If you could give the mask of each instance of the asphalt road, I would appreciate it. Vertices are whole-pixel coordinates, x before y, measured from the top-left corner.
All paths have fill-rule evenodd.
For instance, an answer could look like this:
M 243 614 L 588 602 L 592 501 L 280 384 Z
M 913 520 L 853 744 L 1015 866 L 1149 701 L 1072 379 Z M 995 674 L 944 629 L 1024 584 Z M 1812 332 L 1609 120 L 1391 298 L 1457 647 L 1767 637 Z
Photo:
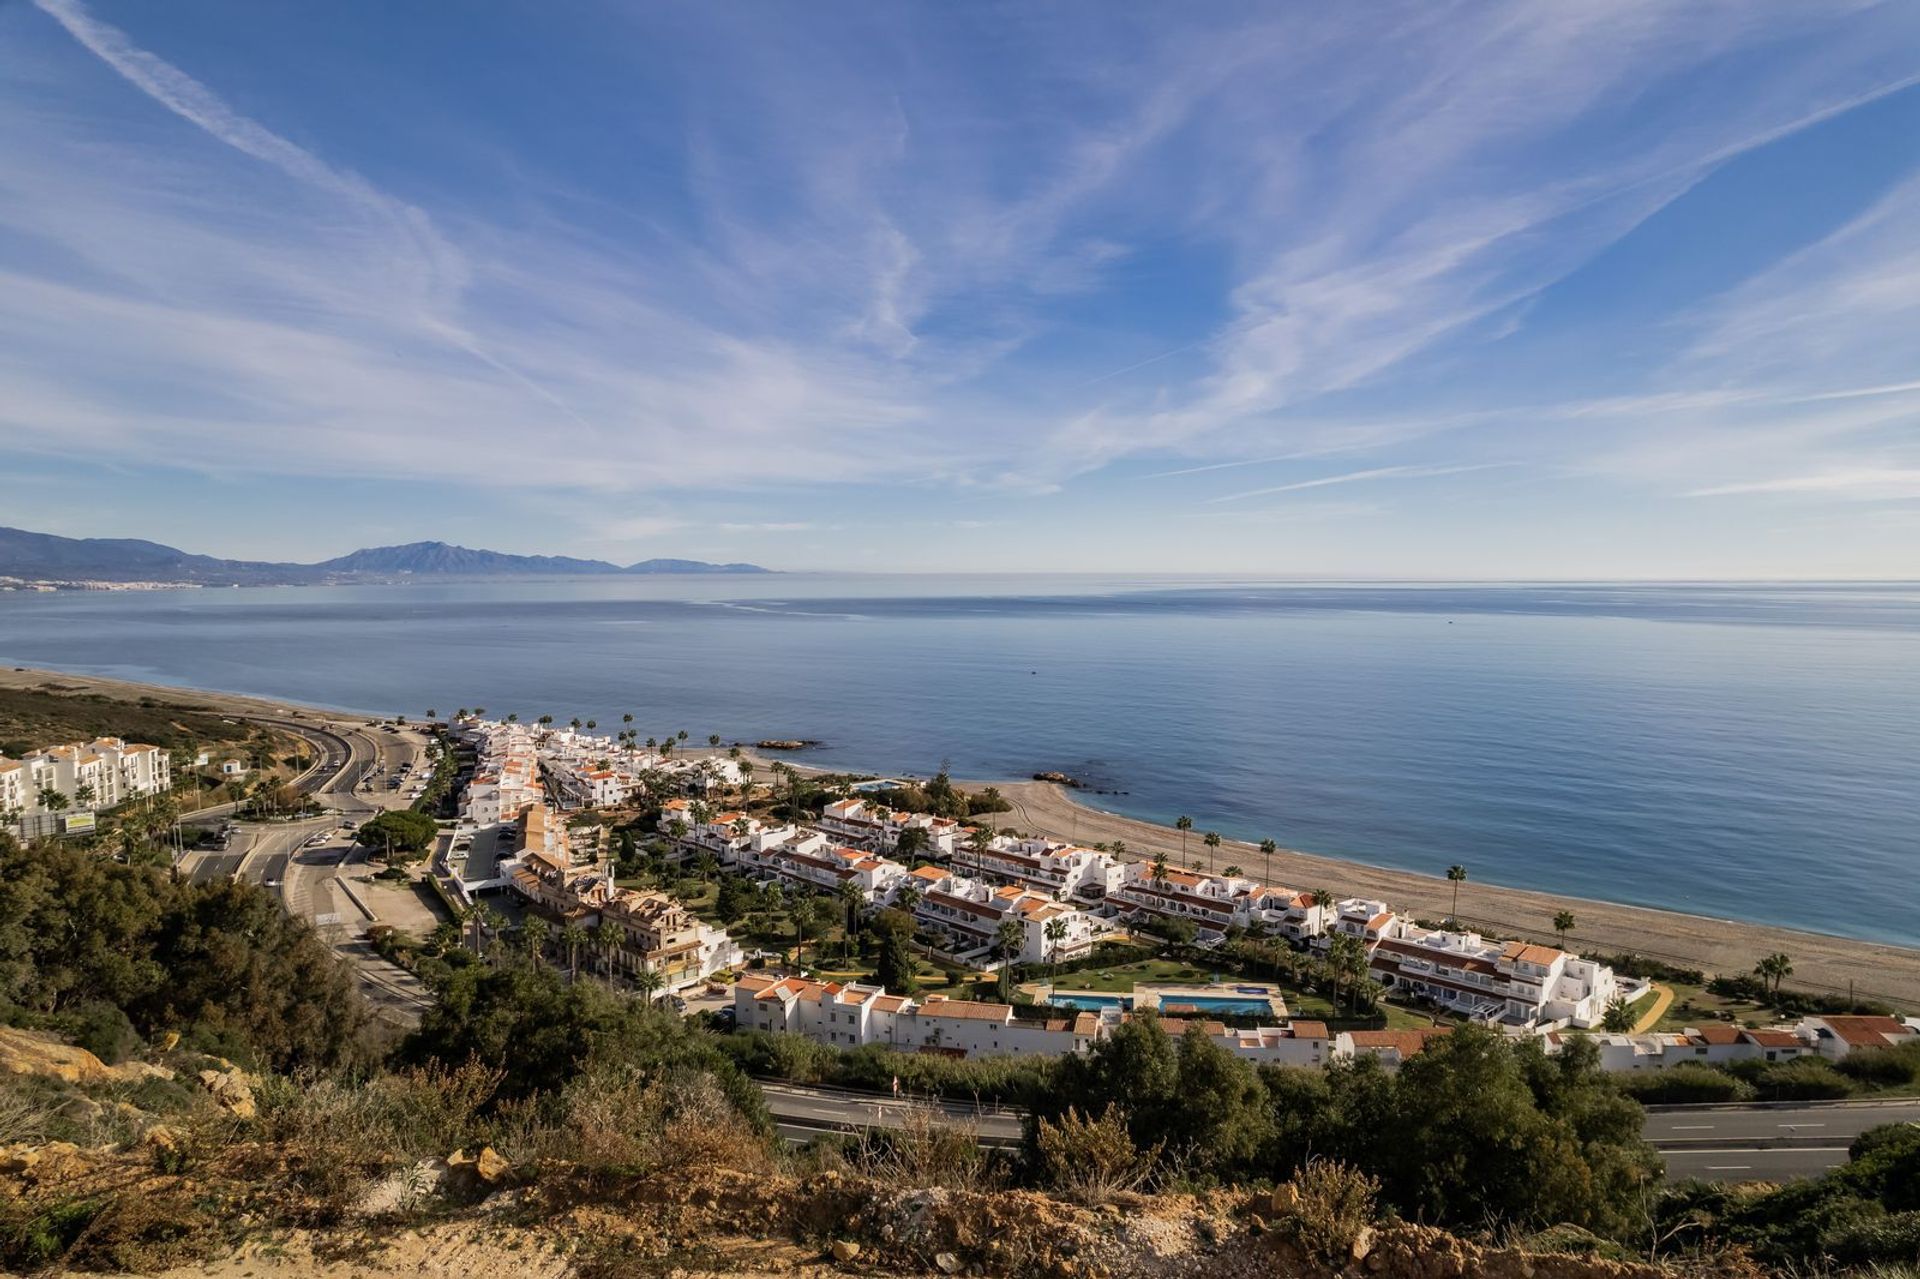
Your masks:
M 1846 1162 L 1850 1142 L 1863 1131 L 1887 1123 L 1920 1122 L 1920 1099 L 1865 1104 L 1788 1104 L 1733 1108 L 1705 1107 L 1649 1112 L 1644 1132 L 1666 1160 L 1669 1180 L 1774 1181 L 1810 1177 Z M 800 1142 L 823 1133 L 901 1126 L 915 1108 L 938 1123 L 971 1129 L 984 1145 L 1017 1145 L 1021 1136 L 1021 1115 L 1014 1110 L 952 1102 L 915 1102 L 845 1090 L 763 1080 L 761 1087 L 781 1135 Z
M 1698 1178 L 1719 1181 L 1770 1180 L 1812 1176 L 1845 1162 L 1851 1141 L 1867 1129 L 1891 1123 L 1920 1122 L 1920 1099 L 1823 1105 L 1791 1103 L 1734 1107 L 1706 1107 L 1649 1111 L 1644 1132 L 1666 1160 L 1670 1179 Z
M 783 1134 L 803 1139 L 825 1132 L 846 1132 L 877 1127 L 901 1127 L 914 1118 L 916 1111 L 943 1125 L 971 1129 L 983 1145 L 1013 1145 L 1021 1141 L 1022 1121 L 1019 1112 L 992 1106 L 976 1106 L 962 1102 L 933 1100 L 917 1101 L 845 1090 L 764 1080 L 760 1083 L 769 1108 Z
M 404 761 L 423 768 L 425 753 L 417 738 L 353 726 L 273 719 L 268 722 L 306 738 L 316 749 L 316 764 L 295 783 L 333 813 L 292 823 L 248 823 L 237 827 L 229 850 L 189 852 L 180 865 L 181 874 L 197 883 L 237 877 L 276 889 L 288 914 L 311 921 L 354 968 L 366 996 L 382 1016 L 405 1025 L 416 1021 L 431 999 L 414 976 L 376 954 L 366 940 L 367 919 L 335 882 L 345 870 L 365 865 L 366 853 L 337 830 L 341 819 L 357 822 L 408 802 L 403 792 L 387 789 L 382 774 L 390 775 Z M 307 846 L 316 833 L 332 836 L 325 845 Z M 358 790 L 362 780 L 372 781 L 370 791 Z M 219 815 L 213 809 L 198 816 Z

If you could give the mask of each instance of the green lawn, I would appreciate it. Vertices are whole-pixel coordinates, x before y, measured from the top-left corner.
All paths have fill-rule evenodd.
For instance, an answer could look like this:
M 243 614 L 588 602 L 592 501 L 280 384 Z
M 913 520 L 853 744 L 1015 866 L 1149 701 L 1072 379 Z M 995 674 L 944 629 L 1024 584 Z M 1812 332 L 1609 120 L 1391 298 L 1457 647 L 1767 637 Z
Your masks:
M 1198 968 L 1163 959 L 1155 959 L 1120 965 L 1105 969 L 1091 969 L 1061 973 L 1054 984 L 1060 989 L 1107 993 L 1126 993 L 1137 984 L 1204 984 L 1214 979 L 1214 970 Z M 1231 978 L 1230 972 L 1221 976 Z
M 1690 1026 L 1698 1027 L 1719 1023 L 1759 1026 L 1771 1025 L 1779 1021 L 1779 1017 L 1764 1005 L 1749 1000 L 1727 998 L 1707 992 L 1703 987 L 1676 982 L 1663 982 L 1674 991 L 1673 1001 L 1652 1029 L 1661 1032 L 1677 1032 Z M 1718 1014 L 1729 1014 L 1735 1019 L 1732 1023 L 1726 1023 L 1726 1018 Z

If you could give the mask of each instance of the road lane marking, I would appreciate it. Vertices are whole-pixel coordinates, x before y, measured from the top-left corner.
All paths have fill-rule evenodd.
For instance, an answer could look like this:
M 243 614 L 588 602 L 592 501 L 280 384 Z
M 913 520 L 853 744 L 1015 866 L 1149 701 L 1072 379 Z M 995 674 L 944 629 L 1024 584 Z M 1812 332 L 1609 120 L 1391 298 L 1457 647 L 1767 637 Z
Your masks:
M 1707 1171 L 1722 1171 L 1751 1170 L 1751 1165 L 1731 1165 L 1711 1166 L 1707 1166 Z
M 1774 1153 L 1784 1155 L 1801 1155 L 1817 1153 L 1844 1153 L 1849 1147 L 1837 1146 L 1820 1148 L 1798 1147 L 1772 1148 L 1764 1147 L 1738 1147 L 1703 1149 L 1690 1149 L 1662 1152 L 1668 1154 L 1688 1156 L 1704 1156 L 1734 1154 L 1744 1154 L 1748 1155 Z
M 1777 1127 L 1788 1129 L 1813 1128 L 1823 1128 L 1827 1126 L 1822 1123 L 1818 1123 L 1797 1122 L 1795 1123 L 1782 1123 L 1777 1125 Z
M 1696 1125 L 1673 1125 L 1673 1131 L 1711 1130 L 1716 1125 L 1706 1124 L 1700 1124 Z

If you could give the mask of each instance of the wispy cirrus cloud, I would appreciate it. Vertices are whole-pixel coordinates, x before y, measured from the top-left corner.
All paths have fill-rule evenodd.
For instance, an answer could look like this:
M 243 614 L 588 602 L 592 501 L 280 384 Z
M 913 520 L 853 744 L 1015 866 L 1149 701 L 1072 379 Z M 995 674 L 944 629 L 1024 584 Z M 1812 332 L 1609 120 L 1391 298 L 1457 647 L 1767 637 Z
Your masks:
M 574 14 L 517 35 L 555 41 L 578 75 L 499 109 L 438 55 L 387 69 L 407 89 L 377 137 L 296 89 L 353 66 L 351 50 L 276 48 L 244 5 L 230 12 L 254 66 L 150 23 L 143 11 L 41 0 L 8 13 L 0 108 L 0 451 L 156 460 L 211 474 L 324 474 L 665 498 L 626 533 L 833 531 L 808 505 L 848 485 L 993 500 L 1067 495 L 1121 460 L 1145 460 L 1189 499 L 1225 506 L 1336 485 L 1463 477 L 1504 464 L 1602 479 L 1652 494 L 1876 500 L 1913 466 L 1920 207 L 1909 179 L 1830 233 L 1654 319 L 1666 357 L 1561 397 L 1498 358 L 1538 302 L 1733 162 L 1910 90 L 1912 18 L 1886 5 L 1629 0 L 1603 7 L 1407 2 L 1370 15 L 1310 4 L 1216 6 L 1203 13 L 999 7 L 825 15 L 728 8 Z M 453 142 L 503 159 L 446 163 L 427 118 L 442 95 Z M 718 519 L 700 504 L 720 495 L 765 503 L 765 518 Z M 1601 327 L 1589 336 L 1597 364 L 1643 335 Z M 1274 485 L 1218 492 L 1250 467 L 1276 467 Z M 262 71 L 284 62 L 316 67 L 312 81 Z

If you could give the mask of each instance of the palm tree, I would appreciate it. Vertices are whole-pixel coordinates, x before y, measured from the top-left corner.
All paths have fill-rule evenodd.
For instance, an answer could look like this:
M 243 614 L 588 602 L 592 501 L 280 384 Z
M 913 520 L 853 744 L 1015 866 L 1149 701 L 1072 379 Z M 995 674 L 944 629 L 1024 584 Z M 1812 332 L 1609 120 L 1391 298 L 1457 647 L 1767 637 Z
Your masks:
M 472 714 L 476 717 L 483 717 L 486 713 L 486 708 L 483 706 L 475 706 L 472 710 Z
M 817 898 L 806 896 L 795 902 L 789 916 L 795 929 L 794 958 L 797 966 L 803 963 L 806 931 L 811 927 L 825 927 L 819 912 L 822 903 Z
M 1203 838 L 1203 843 L 1208 850 L 1208 872 L 1212 873 L 1215 854 L 1222 844 L 1221 837 L 1218 832 L 1208 831 Z
M 437 709 L 429 707 L 426 712 L 426 718 L 429 720 L 433 720 L 438 718 Z
M 480 909 L 477 904 L 458 909 L 456 916 L 463 928 L 471 928 L 473 937 L 470 949 L 477 955 L 480 949 Z
M 708 741 L 710 748 L 718 748 L 722 739 L 718 733 L 709 734 Z
M 1163 852 L 1156 852 L 1150 868 L 1154 881 L 1161 886 L 1165 886 L 1168 864 L 1167 854 Z
M 443 921 L 436 926 L 430 935 L 430 939 L 436 950 L 444 954 L 459 946 L 461 942 L 462 930 L 457 923 Z
M 518 723 L 518 717 L 517 712 L 509 712 L 506 718 L 506 723 Z
M 1229 864 L 1222 872 L 1224 876 L 1231 879 L 1240 877 L 1244 872 L 1243 868 L 1236 864 Z
M 570 921 L 561 928 L 559 936 L 560 943 L 567 951 L 570 981 L 577 981 L 579 949 L 590 939 L 587 930 L 574 921 Z
M 630 725 L 634 721 L 634 716 L 630 713 L 623 713 L 622 719 L 624 724 Z
M 570 720 L 570 727 L 577 732 L 582 726 L 582 721 L 580 717 L 576 716 Z
M 853 937 L 858 925 L 859 913 L 865 902 L 865 894 L 858 884 L 849 879 L 840 883 L 835 891 L 844 910 L 843 955 L 847 962 L 851 963 L 851 950 Z
M 1185 815 L 1181 815 L 1176 819 L 1175 826 L 1181 835 L 1181 849 L 1180 854 L 1182 865 L 1186 863 L 1186 844 L 1187 834 L 1193 827 L 1193 822 L 1191 818 Z
M 91 806 L 96 796 L 96 791 L 91 783 L 81 783 L 75 790 L 75 801 L 81 807 L 85 808 Z
M 603 970 L 608 978 L 612 978 L 612 960 L 620 945 L 621 935 L 617 926 L 603 920 L 592 930 L 592 941 L 594 946 L 601 954 Z
M 1312 891 L 1311 896 L 1314 904 L 1324 909 L 1332 910 L 1337 907 L 1338 900 L 1337 895 L 1333 890 L 1323 888 Z
M 522 939 L 526 947 L 529 958 L 537 968 L 539 964 L 551 931 L 545 920 L 536 917 L 527 920 L 522 927 Z
M 1057 951 L 1060 943 L 1066 938 L 1068 931 L 1067 922 L 1063 919 L 1057 917 L 1048 921 L 1044 926 L 1044 935 L 1048 945 L 1048 956 L 1052 975 L 1057 975 Z
M 1775 952 L 1766 956 L 1756 964 L 1754 972 L 1761 978 L 1764 990 L 1770 981 L 1773 995 L 1778 998 L 1783 980 L 1794 971 L 1789 955 L 1782 952 Z
M 1565 943 L 1566 935 L 1576 927 L 1576 918 L 1572 911 L 1561 910 L 1554 916 L 1553 927 L 1558 935 L 1563 949 Z
M 633 982 L 636 989 L 641 993 L 643 1000 L 650 1008 L 653 1004 L 655 994 L 661 990 L 665 983 L 663 975 L 655 968 L 651 966 L 641 967 L 634 975 Z
M 69 806 L 69 801 L 65 795 L 51 786 L 41 787 L 38 793 L 39 802 L 41 807 L 51 812 L 61 812 Z
M 586 729 L 591 732 L 597 729 L 597 719 L 589 718 L 585 724 Z
M 1368 961 L 1366 948 L 1358 938 L 1346 935 L 1335 936 L 1330 945 L 1328 959 L 1334 986 L 1333 1002 L 1337 1010 L 1341 986 L 1346 978 L 1352 977 L 1356 986 L 1365 975 Z
M 1006 918 L 996 927 L 993 944 L 994 950 L 1002 962 L 998 976 L 1002 1003 L 1010 1000 L 1013 957 L 1018 955 L 1024 941 L 1024 929 L 1018 921 Z
M 1272 878 L 1271 865 L 1271 858 L 1278 848 L 1276 841 L 1270 838 L 1260 840 L 1259 849 L 1264 858 L 1263 877 L 1270 882 Z
M 1465 865 L 1455 864 L 1447 868 L 1446 877 L 1453 885 L 1453 905 L 1449 918 L 1457 920 L 1457 909 L 1460 884 L 1466 881 L 1468 874 Z
M 1109 846 L 1112 853 L 1116 858 L 1123 858 L 1127 850 L 1127 846 L 1124 840 L 1116 839 Z

